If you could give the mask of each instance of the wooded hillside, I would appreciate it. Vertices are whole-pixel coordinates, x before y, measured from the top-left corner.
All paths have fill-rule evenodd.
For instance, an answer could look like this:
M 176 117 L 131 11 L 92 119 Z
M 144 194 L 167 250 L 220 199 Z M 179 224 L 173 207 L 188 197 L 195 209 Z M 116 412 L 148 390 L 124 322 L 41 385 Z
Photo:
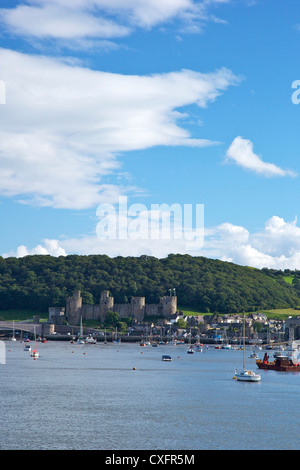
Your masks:
M 163 259 L 146 256 L 137 257 L 119 257 L 113 258 L 103 255 L 53 257 L 46 255 L 35 255 L 22 258 L 0 258 L 0 310 L 27 308 L 45 310 L 50 306 L 65 306 L 66 297 L 71 295 L 75 289 L 81 289 L 84 303 L 98 303 L 101 290 L 109 290 L 115 299 L 115 303 L 123 303 L 129 301 L 131 296 L 146 296 L 146 303 L 157 303 L 160 296 L 168 295 L 170 289 L 175 287 L 179 306 L 195 307 L 202 312 L 210 312 L 231 313 L 263 309 L 296 307 L 300 305 L 298 294 L 299 280 L 294 284 L 285 282 L 283 272 L 265 269 L 261 270 L 245 267 L 222 261 L 187 255 L 171 255 Z

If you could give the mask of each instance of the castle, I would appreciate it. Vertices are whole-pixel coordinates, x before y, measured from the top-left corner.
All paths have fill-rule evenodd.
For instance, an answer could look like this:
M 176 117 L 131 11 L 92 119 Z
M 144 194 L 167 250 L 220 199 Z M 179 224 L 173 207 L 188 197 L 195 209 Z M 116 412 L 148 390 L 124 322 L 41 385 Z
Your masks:
M 49 307 L 49 319 L 55 323 L 60 323 L 65 319 L 71 324 L 79 324 L 81 316 L 83 320 L 97 320 L 104 323 L 107 312 L 111 311 L 119 314 L 119 318 L 126 317 L 131 317 L 139 322 L 143 321 L 145 317 L 154 316 L 159 317 L 170 318 L 177 310 L 177 298 L 174 294 L 169 296 L 162 296 L 158 304 L 145 304 L 145 297 L 132 297 L 130 303 L 118 304 L 114 304 L 114 297 L 110 296 L 109 290 L 101 292 L 101 296 L 98 304 L 82 304 L 81 291 L 75 291 L 72 297 L 67 298 L 66 305 L 66 309 L 59 307 Z

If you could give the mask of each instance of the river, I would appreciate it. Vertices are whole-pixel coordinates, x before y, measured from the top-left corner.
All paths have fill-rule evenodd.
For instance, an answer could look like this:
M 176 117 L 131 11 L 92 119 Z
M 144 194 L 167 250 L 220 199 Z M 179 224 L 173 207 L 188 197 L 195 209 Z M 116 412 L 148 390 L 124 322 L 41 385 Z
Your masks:
M 233 378 L 235 369 L 242 366 L 242 351 L 209 349 L 193 354 L 186 354 L 186 345 L 160 345 L 156 348 L 129 343 L 115 344 L 79 345 L 61 341 L 50 341 L 38 345 L 40 356 L 36 361 L 25 352 L 23 343 L 6 341 L 6 364 L 0 364 L 0 402 L 2 429 L 0 436 L 0 450 L 7 450 L 176 450 L 245 450 L 300 449 L 299 438 L 299 410 L 300 374 L 269 371 L 259 371 L 263 379 L 258 383 L 237 382 Z M 249 358 L 246 350 L 246 366 L 256 371 L 255 360 Z M 160 357 L 164 354 L 171 354 L 172 362 L 163 362 Z

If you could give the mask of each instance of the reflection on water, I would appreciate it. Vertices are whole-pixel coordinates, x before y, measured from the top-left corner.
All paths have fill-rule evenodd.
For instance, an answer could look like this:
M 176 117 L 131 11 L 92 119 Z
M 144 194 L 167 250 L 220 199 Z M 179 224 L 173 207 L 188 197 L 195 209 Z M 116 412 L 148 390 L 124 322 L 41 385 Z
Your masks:
M 157 348 L 141 347 L 137 344 L 78 345 L 65 342 L 54 341 L 39 345 L 40 357 L 34 361 L 24 349 L 21 343 L 6 343 L 6 365 L 0 365 L 0 396 L 1 416 L 3 425 L 0 437 L 0 449 L 76 449 L 135 450 L 269 449 L 299 449 L 299 413 L 297 404 L 300 388 L 300 374 L 269 371 L 260 371 L 262 378 L 260 383 L 235 382 L 232 378 L 236 367 L 240 367 L 242 362 L 242 351 L 209 349 L 191 355 L 186 353 L 186 346 L 161 345 Z M 161 354 L 171 354 L 172 362 L 161 362 Z M 255 360 L 247 359 L 246 366 L 256 369 Z

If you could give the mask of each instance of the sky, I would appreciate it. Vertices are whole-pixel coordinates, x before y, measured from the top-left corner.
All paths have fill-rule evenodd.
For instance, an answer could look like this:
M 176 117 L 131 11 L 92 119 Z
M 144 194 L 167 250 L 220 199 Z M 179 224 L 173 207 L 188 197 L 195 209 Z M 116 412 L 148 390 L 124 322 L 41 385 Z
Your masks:
M 113 257 L 147 255 L 162 258 L 171 253 L 192 254 L 259 268 L 300 269 L 299 148 L 300 130 L 300 7 L 292 0 L 0 0 L 0 221 L 0 255 L 4 257 L 49 254 L 53 256 L 103 254 Z

